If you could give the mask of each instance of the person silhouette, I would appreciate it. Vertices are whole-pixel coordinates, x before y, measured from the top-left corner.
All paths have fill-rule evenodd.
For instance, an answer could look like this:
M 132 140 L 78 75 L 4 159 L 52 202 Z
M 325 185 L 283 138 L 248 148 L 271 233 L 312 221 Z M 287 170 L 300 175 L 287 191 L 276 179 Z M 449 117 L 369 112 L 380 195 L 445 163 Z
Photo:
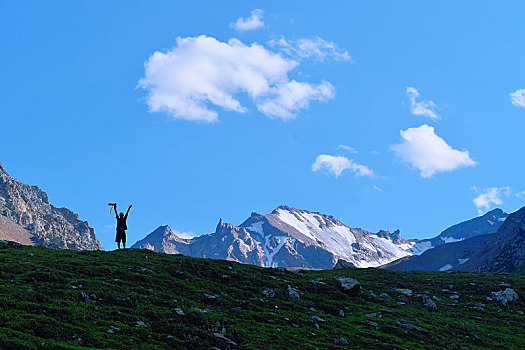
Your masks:
M 126 213 L 120 212 L 120 214 L 117 214 L 117 203 L 112 203 L 116 217 L 117 222 L 116 231 L 116 236 L 115 240 L 118 246 L 118 249 L 120 249 L 120 244 L 122 241 L 123 245 L 124 250 L 125 249 L 126 241 L 126 235 L 127 225 L 126 223 L 129 212 L 132 207 L 132 205 L 129 206 Z

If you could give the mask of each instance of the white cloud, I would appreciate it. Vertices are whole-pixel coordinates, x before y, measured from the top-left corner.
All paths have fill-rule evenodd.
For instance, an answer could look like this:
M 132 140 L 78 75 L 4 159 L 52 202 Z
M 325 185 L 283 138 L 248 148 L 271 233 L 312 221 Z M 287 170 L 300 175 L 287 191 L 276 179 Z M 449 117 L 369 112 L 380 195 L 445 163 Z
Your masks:
M 383 189 L 375 185 L 373 185 L 373 187 L 376 191 L 381 192 L 383 192 Z
M 486 212 L 491 208 L 493 204 L 500 206 L 503 204 L 502 199 L 503 196 L 509 196 L 511 192 L 509 186 L 503 187 L 495 187 L 482 189 L 477 187 L 471 187 L 478 195 L 473 201 L 478 211 L 478 214 L 481 215 Z
M 406 92 L 411 102 L 410 106 L 412 114 L 420 116 L 426 116 L 435 120 L 440 118 L 433 110 L 436 106 L 436 105 L 432 100 L 416 102 L 416 98 L 419 96 L 419 92 L 413 87 L 407 87 Z
M 341 144 L 336 147 L 336 149 L 343 149 L 349 152 L 349 153 L 356 154 L 359 152 L 354 148 L 350 146 Z
M 222 42 L 212 37 L 203 35 L 197 37 L 177 38 L 176 46 L 165 52 L 155 51 L 145 63 L 145 75 L 137 85 L 147 91 L 146 101 L 151 112 L 165 112 L 176 118 L 198 121 L 211 122 L 218 120 L 217 106 L 227 111 L 246 112 L 247 108 L 241 105 L 236 95 L 244 94 L 255 103 L 258 110 L 267 115 L 288 119 L 294 118 L 300 110 L 308 108 L 310 101 L 326 101 L 334 96 L 336 90 L 329 82 L 323 81 L 319 84 L 299 82 L 288 77 L 288 73 L 298 66 L 298 62 L 271 51 L 256 43 L 247 45 L 236 39 L 231 39 L 227 42 Z
M 235 23 L 231 23 L 230 26 L 231 27 L 238 31 L 243 31 L 254 30 L 263 27 L 264 25 L 262 18 L 264 14 L 264 11 L 260 9 L 255 9 L 251 11 L 251 12 L 249 17 L 245 18 L 241 17 L 237 19 Z
M 343 171 L 348 169 L 355 173 L 358 176 L 374 176 L 374 172 L 366 166 L 358 164 L 352 160 L 347 158 L 343 156 L 334 156 L 322 154 L 317 157 L 315 161 L 312 165 L 312 171 L 316 172 L 323 169 L 333 174 L 336 178 L 340 176 Z
M 351 57 L 347 51 L 341 48 L 334 42 L 325 40 L 317 36 L 312 38 L 302 38 L 288 41 L 283 37 L 270 40 L 268 44 L 272 47 L 277 47 L 283 53 L 296 59 L 315 58 L 321 61 L 329 58 L 337 60 L 346 61 L 350 60 Z
M 425 178 L 432 177 L 435 173 L 455 170 L 462 167 L 474 166 L 476 163 L 470 158 L 468 150 L 459 151 L 452 148 L 441 138 L 435 134 L 433 127 L 424 124 L 417 128 L 411 128 L 399 131 L 403 140 L 400 144 L 391 145 L 391 148 L 399 158 L 413 167 L 420 171 L 421 176 Z
M 525 197 L 525 191 L 521 191 L 523 192 L 519 192 L 515 194 L 517 197 Z
M 519 107 L 525 108 L 525 89 L 519 89 L 509 94 L 510 98 L 511 96 L 511 101 L 514 106 Z

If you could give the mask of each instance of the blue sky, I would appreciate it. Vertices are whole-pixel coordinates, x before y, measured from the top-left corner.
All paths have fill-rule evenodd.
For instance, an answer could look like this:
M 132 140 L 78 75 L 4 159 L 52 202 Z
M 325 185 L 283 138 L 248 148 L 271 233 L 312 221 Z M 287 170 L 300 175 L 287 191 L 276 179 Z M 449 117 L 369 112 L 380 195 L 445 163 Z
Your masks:
M 128 240 L 131 244 L 164 223 L 179 231 L 199 234 L 213 232 L 219 218 L 239 225 L 253 211 L 267 213 L 282 204 L 332 214 L 348 225 L 373 231 L 399 228 L 405 238 L 433 237 L 446 227 L 497 206 L 510 213 L 525 204 L 523 149 L 525 145 L 525 47 L 524 3 L 520 1 L 491 2 L 345 1 L 323 3 L 298 1 L 177 2 L 167 1 L 83 1 L 45 2 L 0 2 L 0 95 L 2 100 L 0 160 L 12 176 L 45 189 L 54 205 L 70 207 L 93 226 L 105 249 L 114 249 L 114 218 L 109 214 L 107 203 L 115 200 L 122 208 L 134 204 L 128 225 Z

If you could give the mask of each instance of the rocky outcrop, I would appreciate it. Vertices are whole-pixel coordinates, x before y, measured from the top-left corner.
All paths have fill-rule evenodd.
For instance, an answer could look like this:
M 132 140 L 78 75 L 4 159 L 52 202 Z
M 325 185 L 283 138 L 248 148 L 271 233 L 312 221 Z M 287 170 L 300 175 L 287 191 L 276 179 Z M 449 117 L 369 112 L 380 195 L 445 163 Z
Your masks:
M 50 204 L 47 194 L 37 187 L 24 184 L 9 176 L 0 163 L 0 216 L 1 220 L 0 231 L 8 231 L 12 239 L 23 244 L 31 243 L 52 248 L 82 250 L 104 250 L 96 237 L 94 231 L 86 221 L 80 220 L 78 215 L 66 208 L 57 208 Z

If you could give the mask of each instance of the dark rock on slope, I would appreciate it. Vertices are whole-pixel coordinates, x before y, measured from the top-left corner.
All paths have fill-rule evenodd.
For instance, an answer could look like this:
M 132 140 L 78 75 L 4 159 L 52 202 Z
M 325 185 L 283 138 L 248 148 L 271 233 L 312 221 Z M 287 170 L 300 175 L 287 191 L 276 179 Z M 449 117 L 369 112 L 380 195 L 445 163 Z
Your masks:
M 47 194 L 35 186 L 30 186 L 22 183 L 8 175 L 0 162 L 0 239 L 16 241 L 23 244 L 35 244 L 52 248 L 82 250 L 104 250 L 96 237 L 94 231 L 86 221 L 80 220 L 78 215 L 66 208 L 57 208 L 50 204 Z

